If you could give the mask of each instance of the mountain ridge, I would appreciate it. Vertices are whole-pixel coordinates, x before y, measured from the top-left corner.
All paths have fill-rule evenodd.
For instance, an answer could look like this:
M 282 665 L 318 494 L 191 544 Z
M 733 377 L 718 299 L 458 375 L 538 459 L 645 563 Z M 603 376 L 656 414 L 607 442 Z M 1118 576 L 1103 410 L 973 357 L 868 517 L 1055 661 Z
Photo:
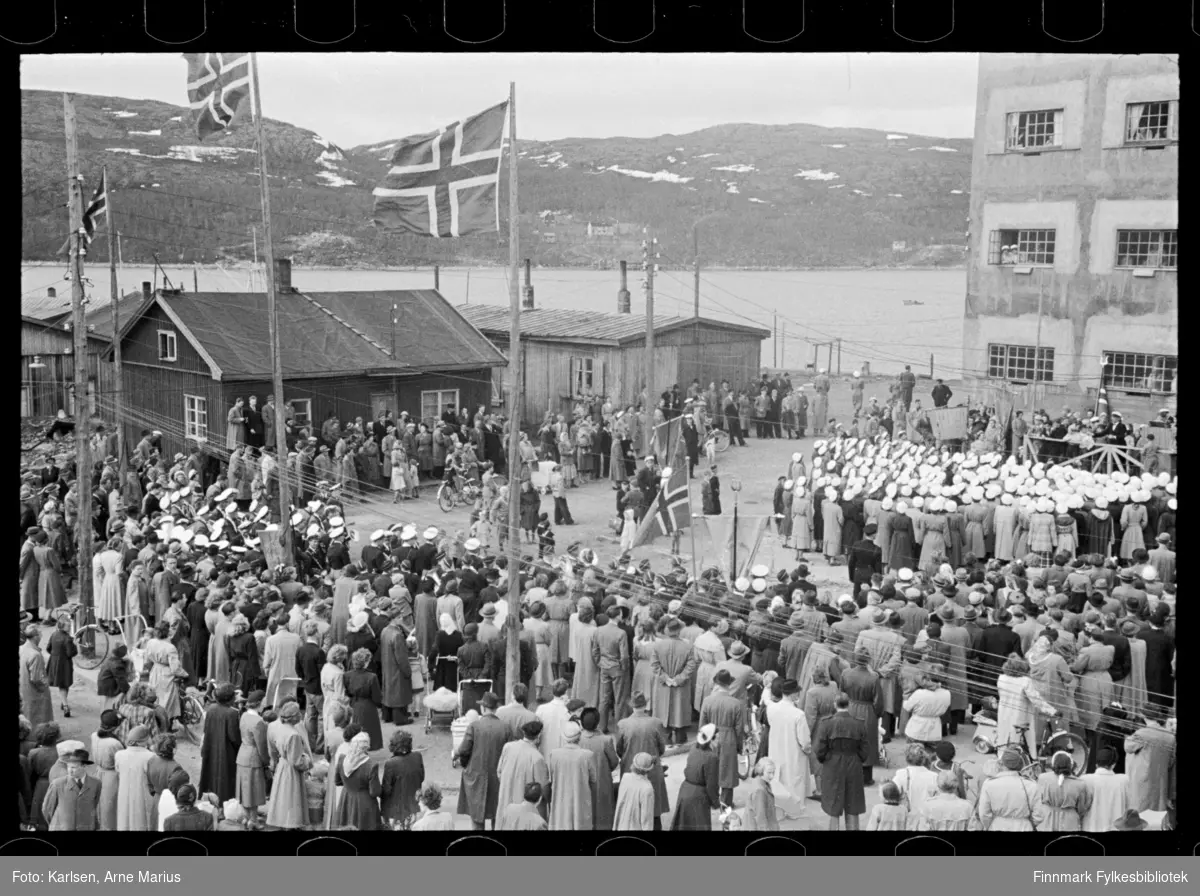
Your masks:
M 737 122 L 650 138 L 569 138 L 520 144 L 521 254 L 540 266 L 611 266 L 621 259 L 640 263 L 642 229 L 653 229 L 666 268 L 691 264 L 694 224 L 704 265 L 733 268 L 951 266 L 963 263 L 972 141 L 859 128 L 827 128 L 811 124 L 767 125 Z M 156 101 L 76 94 L 78 142 L 87 195 L 106 164 L 124 261 L 236 262 L 253 259 L 259 218 L 254 130 L 241 125 L 198 145 L 184 108 Z M 297 264 L 345 266 L 503 263 L 507 258 L 507 221 L 498 233 L 454 241 L 378 232 L 371 222 L 371 190 L 383 178 L 395 139 L 342 148 L 313 131 L 269 118 L 265 120 L 276 252 L 291 254 Z M 22 92 L 23 254 L 30 261 L 53 259 L 66 238 L 60 196 L 64 157 L 61 94 L 26 90 Z M 106 261 L 104 238 L 91 251 Z M 507 203 L 507 177 L 501 177 L 501 203 Z

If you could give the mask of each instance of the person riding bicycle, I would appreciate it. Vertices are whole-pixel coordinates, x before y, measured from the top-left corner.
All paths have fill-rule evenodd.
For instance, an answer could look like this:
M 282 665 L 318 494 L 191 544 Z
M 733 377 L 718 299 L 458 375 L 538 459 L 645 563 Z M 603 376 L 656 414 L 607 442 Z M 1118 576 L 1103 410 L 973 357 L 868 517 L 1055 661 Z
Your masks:
M 461 496 L 464 491 L 464 466 L 460 449 L 447 455 L 443 480 L 456 492 Z

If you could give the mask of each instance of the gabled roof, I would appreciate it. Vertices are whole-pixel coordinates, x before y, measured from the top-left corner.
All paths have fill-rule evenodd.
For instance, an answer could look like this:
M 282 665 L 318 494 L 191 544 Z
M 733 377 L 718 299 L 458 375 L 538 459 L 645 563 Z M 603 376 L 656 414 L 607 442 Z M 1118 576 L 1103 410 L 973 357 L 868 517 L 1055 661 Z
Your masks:
M 543 308 L 530 311 L 522 310 L 520 318 L 522 338 L 614 345 L 644 340 L 646 328 L 645 315 L 641 315 Z M 507 306 L 468 304 L 458 306 L 457 310 L 485 335 L 507 336 L 509 332 L 510 310 Z M 768 330 L 700 317 L 699 322 L 707 328 L 715 328 L 765 339 L 771 335 Z M 661 333 L 696 323 L 696 318 L 655 315 L 655 333 Z
M 487 339 L 460 317 L 439 293 L 431 290 L 278 294 L 282 374 L 287 378 L 383 374 L 410 375 L 432 370 L 505 366 L 506 360 Z M 264 379 L 272 375 L 269 353 L 267 299 L 264 293 L 160 293 L 121 328 L 125 334 L 151 305 L 158 304 L 208 364 L 214 377 L 221 380 Z M 391 357 L 393 306 L 397 306 L 396 358 Z
M 64 301 L 58 298 L 38 297 L 34 300 L 36 304 L 35 313 L 31 315 L 26 308 L 27 299 L 22 299 L 22 319 L 69 331 L 72 320 L 71 299 L 69 293 Z M 111 342 L 112 330 L 112 302 L 107 293 L 98 298 L 93 296 L 92 302 L 85 307 L 85 318 L 90 338 Z M 129 293 L 118 299 L 118 314 L 122 323 L 133 316 L 137 316 L 145 298 L 141 291 Z M 59 306 L 50 306 L 48 302 L 58 302 Z

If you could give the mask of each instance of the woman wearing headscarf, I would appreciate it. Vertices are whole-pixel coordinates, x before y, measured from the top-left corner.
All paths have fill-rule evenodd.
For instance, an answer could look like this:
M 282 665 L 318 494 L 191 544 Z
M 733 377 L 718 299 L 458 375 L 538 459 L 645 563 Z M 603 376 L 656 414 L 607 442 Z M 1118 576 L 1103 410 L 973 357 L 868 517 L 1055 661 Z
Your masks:
M 888 551 L 888 563 L 891 570 L 916 567 L 917 563 L 917 553 L 914 538 L 914 527 L 908 504 L 902 500 L 895 505 L 896 512 L 891 521 L 890 541 Z
M 161 830 L 161 821 L 165 818 L 160 811 L 160 803 L 167 792 L 174 776 L 182 774 L 182 780 L 177 783 L 186 783 L 189 778 L 175 758 L 177 743 L 175 737 L 169 734 L 160 734 L 154 740 L 152 746 L 153 756 L 147 764 L 146 775 L 151 797 L 151 830 Z
M 1040 713 L 1051 718 L 1058 717 L 1061 713 L 1043 697 L 1030 677 L 1030 663 L 1014 652 L 1008 658 L 1002 667 L 997 683 L 998 697 L 997 722 L 995 737 L 998 746 L 1017 741 L 1019 735 L 1015 730 L 1017 725 L 1027 726 L 1027 730 L 1020 736 L 1025 738 L 1025 744 L 1031 755 L 1036 755 L 1036 739 L 1031 738 L 1036 713 Z
M 278 724 L 268 737 L 268 748 L 272 769 L 272 783 L 267 808 L 266 822 L 268 826 L 286 829 L 298 829 L 308 824 L 308 810 L 305 775 L 312 767 L 313 759 L 302 723 L 303 716 L 298 704 L 290 701 L 278 709 Z
M 365 610 L 353 614 L 347 624 L 347 629 L 344 643 L 351 658 L 362 648 L 370 652 L 371 658 L 368 669 L 378 677 L 380 673 L 379 644 L 375 631 L 371 628 L 371 617 L 369 612 Z
M 1066 751 L 1058 751 L 1052 757 L 1050 770 L 1042 773 L 1037 780 L 1038 798 L 1045 821 L 1038 829 L 1047 832 L 1077 832 L 1082 830 L 1082 820 L 1089 812 L 1093 796 L 1086 783 L 1074 774 L 1073 760 Z
M 335 714 L 339 706 L 349 710 L 349 704 L 344 685 L 345 668 L 348 660 L 348 652 L 344 645 L 335 644 L 328 651 L 320 676 L 322 695 L 322 728 L 328 738 L 328 732 L 334 725 Z
M 225 638 L 225 647 L 229 662 L 230 681 L 235 687 L 248 691 L 256 686 L 256 682 L 261 678 L 261 671 L 257 644 L 248 619 L 242 613 L 237 613 L 231 618 L 229 634 Z
M 263 691 L 256 690 L 248 696 L 245 710 L 238 721 L 241 740 L 236 757 L 236 799 L 245 812 L 250 827 L 256 823 L 259 808 L 267 803 L 267 788 L 266 771 L 271 761 L 267 738 L 267 725 L 260 713 L 264 698 Z
M 1074 726 L 1078 721 L 1075 705 L 1076 680 L 1064 656 L 1057 650 L 1058 632 L 1052 628 L 1046 628 L 1038 635 L 1026 656 L 1030 669 L 1030 677 L 1046 700 L 1058 708 L 1064 721 Z M 1032 733 L 1036 741 L 1040 741 L 1042 732 L 1050 725 L 1050 719 L 1040 712 L 1037 717 L 1038 724 Z
M 117 816 L 117 797 L 119 780 L 115 765 L 115 754 L 125 746 L 114 736 L 121 720 L 119 715 L 114 709 L 106 709 L 100 715 L 100 727 L 91 736 L 91 753 L 101 787 L 97 807 L 97 829 L 103 831 L 115 831 Z
M 117 709 L 122 720 L 116 732 L 116 737 L 126 745 L 129 745 L 129 733 L 134 727 L 146 726 L 148 739 L 167 729 L 169 724 L 165 714 L 157 705 L 157 697 L 152 688 L 144 682 L 138 681 L 131 685 L 126 699 Z
M 459 650 L 464 644 L 464 637 L 458 629 L 454 617 L 449 613 L 442 613 L 439 619 L 440 628 L 434 640 L 434 648 L 430 655 L 431 673 L 433 680 L 433 690 L 444 688 L 453 691 L 457 691 L 458 679 L 457 656 Z
M 412 751 L 412 734 L 397 729 L 390 738 L 389 747 L 392 757 L 384 765 L 382 773 L 380 799 L 380 816 L 389 823 L 393 830 L 408 830 L 419 811 L 417 795 L 426 778 L 422 755 Z
M 381 790 L 377 764 L 369 755 L 370 736 L 364 730 L 354 736 L 346 753 L 339 758 L 335 772 L 337 785 L 343 788 L 342 797 L 338 810 L 338 826 L 351 826 L 360 831 L 378 830 L 380 826 L 380 816 L 378 800 Z
M 641 752 L 633 757 L 630 772 L 624 775 L 621 779 L 616 802 L 613 830 L 620 831 L 653 831 L 657 822 L 655 788 L 648 777 L 654 766 L 654 759 L 649 753 Z
M 719 758 L 711 746 L 716 733 L 716 725 L 708 724 L 699 729 L 696 742 L 688 752 L 683 777 L 677 799 L 677 806 L 671 824 L 671 831 L 693 830 L 712 831 L 712 813 L 720 807 L 719 781 L 720 775 Z
M 355 652 L 351 657 L 351 670 L 345 673 L 344 682 L 347 697 L 350 701 L 353 720 L 368 734 L 371 751 L 381 749 L 383 745 L 379 708 L 382 703 L 382 693 L 378 677 L 370 668 L 372 656 L 369 650 L 363 648 Z
M 114 754 L 114 766 L 118 775 L 116 826 L 117 831 L 151 831 L 156 828 L 152 824 L 154 802 L 147 774 L 148 765 L 155 755 L 149 748 L 150 732 L 146 727 L 139 725 L 130 731 L 126 741 L 127 746 Z

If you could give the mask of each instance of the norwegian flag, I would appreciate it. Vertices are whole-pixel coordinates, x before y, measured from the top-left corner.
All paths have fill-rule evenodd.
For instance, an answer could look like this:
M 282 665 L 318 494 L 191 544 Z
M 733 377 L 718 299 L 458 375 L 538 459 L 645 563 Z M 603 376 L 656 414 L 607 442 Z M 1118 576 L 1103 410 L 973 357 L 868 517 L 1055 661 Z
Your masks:
M 449 125 L 436 132 L 402 139 L 394 150 L 390 168 L 381 185 L 375 189 L 374 221 L 377 227 L 438 238 L 459 237 L 499 230 L 499 182 L 505 126 L 509 106 L 508 101 Z
M 653 506 L 647 513 L 635 534 L 633 546 L 637 547 L 649 543 L 660 536 L 673 535 L 678 531 L 691 525 L 691 512 L 687 465 L 680 465 L 672 470 L 668 480 L 660 490 Z
M 1096 416 L 1103 416 L 1106 421 L 1110 421 L 1111 410 L 1106 385 L 1106 376 L 1109 360 L 1107 356 L 1105 356 L 1102 363 L 1100 383 L 1097 395 L 1095 412 Z
M 250 94 L 250 53 L 205 53 L 201 54 L 183 54 L 188 63 L 188 97 L 197 136 L 200 141 L 230 126 L 242 101 Z
M 107 214 L 107 203 L 106 172 L 102 174 L 100 183 L 83 215 L 83 225 L 85 232 L 85 240 L 90 245 L 94 237 L 97 227 L 97 219 Z

